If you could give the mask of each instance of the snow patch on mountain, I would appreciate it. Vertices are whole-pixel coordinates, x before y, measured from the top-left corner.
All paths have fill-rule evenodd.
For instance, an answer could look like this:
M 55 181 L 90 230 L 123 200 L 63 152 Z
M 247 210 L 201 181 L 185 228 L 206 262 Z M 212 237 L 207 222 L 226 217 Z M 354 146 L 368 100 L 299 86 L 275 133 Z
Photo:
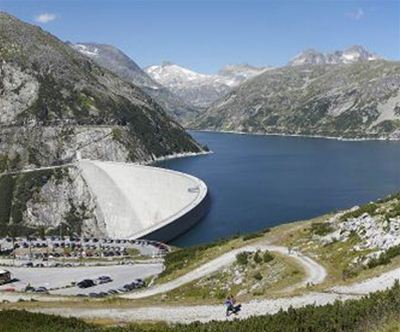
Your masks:
M 98 56 L 99 54 L 99 49 L 96 47 L 89 47 L 83 44 L 75 44 L 74 46 L 76 50 L 77 50 L 83 54 L 90 57 Z
M 204 108 L 208 106 L 213 102 L 227 93 L 233 88 L 237 86 L 245 80 L 263 72 L 267 68 L 259 68 L 246 65 L 228 65 L 216 74 L 206 74 L 197 72 L 169 62 L 165 62 L 160 65 L 154 65 L 150 66 L 145 69 L 146 73 L 156 81 L 170 90 L 187 102 L 197 107 Z

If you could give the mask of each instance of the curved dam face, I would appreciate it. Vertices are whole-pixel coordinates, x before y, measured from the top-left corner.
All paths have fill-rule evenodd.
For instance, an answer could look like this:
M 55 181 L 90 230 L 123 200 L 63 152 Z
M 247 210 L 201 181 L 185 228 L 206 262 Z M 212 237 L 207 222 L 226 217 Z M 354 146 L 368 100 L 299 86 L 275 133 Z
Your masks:
M 185 231 L 198 221 L 207 212 L 208 204 L 208 190 L 204 182 L 197 178 L 186 174 L 155 167 L 124 163 L 81 160 L 78 165 L 96 203 L 96 216 L 105 226 L 107 235 L 113 238 L 143 238 L 164 241 L 168 241 Z

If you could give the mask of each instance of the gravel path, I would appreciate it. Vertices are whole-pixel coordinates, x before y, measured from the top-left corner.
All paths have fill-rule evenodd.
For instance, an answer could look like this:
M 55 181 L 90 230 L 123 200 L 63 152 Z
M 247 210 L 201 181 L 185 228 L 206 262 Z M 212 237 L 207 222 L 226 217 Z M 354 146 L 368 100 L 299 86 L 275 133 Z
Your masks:
M 355 294 L 362 295 L 377 291 L 384 290 L 391 287 L 394 283 L 396 279 L 400 281 L 400 267 L 391 271 L 384 273 L 379 276 L 368 279 L 362 282 L 356 283 L 346 286 L 336 286 L 330 289 L 333 292 L 344 294 Z
M 283 254 L 288 255 L 288 248 L 281 246 L 262 244 L 258 245 L 252 245 L 233 250 L 218 257 L 188 273 L 172 281 L 137 292 L 123 295 L 120 297 L 131 299 L 136 299 L 148 297 L 173 290 L 193 281 L 213 273 L 228 265 L 232 264 L 236 259 L 236 255 L 241 252 L 248 251 L 267 250 Z M 306 272 L 306 278 L 298 284 L 290 287 L 291 290 L 302 287 L 308 284 L 318 284 L 324 281 L 326 274 L 326 269 L 310 258 L 299 253 L 294 253 L 289 256 L 294 258 L 299 264 L 303 266 Z
M 222 305 L 180 306 L 148 307 L 138 308 L 117 308 L 103 309 L 81 308 L 77 309 L 71 308 L 61 308 L 33 309 L 31 311 L 55 314 L 70 317 L 70 316 L 88 319 L 112 319 L 120 322 L 143 321 L 149 320 L 154 321 L 165 321 L 171 323 L 189 323 L 194 321 L 207 322 L 213 320 L 220 320 L 233 319 L 225 317 L 225 307 Z M 309 293 L 309 294 L 297 297 L 266 300 L 252 301 L 244 304 L 241 313 L 234 318 L 244 319 L 254 315 L 274 314 L 281 309 L 286 310 L 290 307 L 301 307 L 310 304 L 324 305 L 339 300 L 345 300 L 352 297 L 347 295 L 319 293 Z

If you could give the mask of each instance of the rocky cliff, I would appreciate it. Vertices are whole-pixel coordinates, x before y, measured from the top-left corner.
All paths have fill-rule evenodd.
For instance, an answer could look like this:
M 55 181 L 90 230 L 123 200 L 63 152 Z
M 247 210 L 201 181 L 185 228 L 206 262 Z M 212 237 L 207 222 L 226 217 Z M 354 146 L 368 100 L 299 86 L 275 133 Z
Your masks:
M 77 167 L 72 166 L 60 168 L 46 169 L 21 173 L 4 175 L 0 177 L 0 236 L 17 236 L 31 234 L 60 234 L 69 235 L 73 234 L 102 236 L 106 234 L 104 225 L 100 221 L 95 212 L 96 203 L 92 197 L 85 181 Z

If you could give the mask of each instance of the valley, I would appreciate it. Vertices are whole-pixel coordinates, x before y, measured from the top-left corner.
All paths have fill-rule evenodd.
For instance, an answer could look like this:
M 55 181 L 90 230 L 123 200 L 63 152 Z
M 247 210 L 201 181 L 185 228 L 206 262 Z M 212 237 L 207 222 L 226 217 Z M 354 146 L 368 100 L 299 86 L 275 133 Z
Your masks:
M 394 30 L 390 20 L 398 7 L 377 3 L 367 9 L 364 3 L 330 2 L 318 12 L 319 2 L 255 2 L 248 7 L 242 2 L 156 2 L 95 3 L 40 2 L 40 11 L 24 0 L 24 11 L 4 0 L 0 16 L 0 330 L 11 332 L 126 332 L 259 331 L 294 332 L 395 331 L 400 325 L 400 63 L 393 51 L 394 37 L 382 36 Z

